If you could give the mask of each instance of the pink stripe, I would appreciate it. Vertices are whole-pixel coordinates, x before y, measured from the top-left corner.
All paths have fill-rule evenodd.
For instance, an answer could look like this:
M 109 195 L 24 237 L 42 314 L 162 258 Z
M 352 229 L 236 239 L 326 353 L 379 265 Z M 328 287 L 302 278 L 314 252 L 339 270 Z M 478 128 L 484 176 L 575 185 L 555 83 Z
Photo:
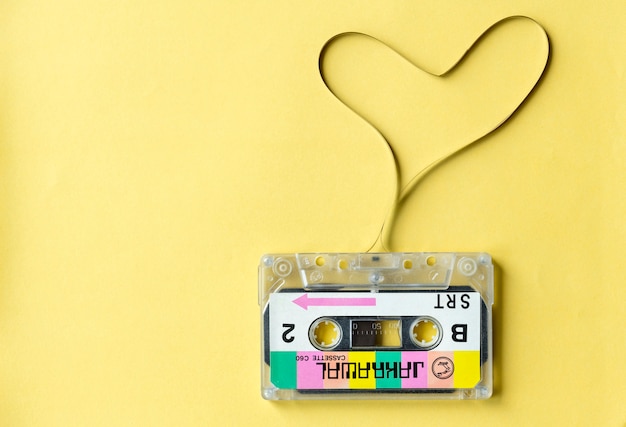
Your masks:
M 314 298 L 316 299 L 310 298 L 309 301 L 309 305 L 322 306 L 376 306 L 376 298 Z
M 297 352 L 297 389 L 324 389 L 324 382 L 322 376 L 322 369 L 314 360 L 315 356 L 319 356 L 323 354 L 322 352 Z

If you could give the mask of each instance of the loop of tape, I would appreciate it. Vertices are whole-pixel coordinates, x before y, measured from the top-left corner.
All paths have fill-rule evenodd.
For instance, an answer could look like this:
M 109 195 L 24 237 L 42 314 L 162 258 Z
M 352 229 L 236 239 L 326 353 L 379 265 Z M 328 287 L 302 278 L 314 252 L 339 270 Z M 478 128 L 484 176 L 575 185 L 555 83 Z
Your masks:
M 390 155 L 393 159 L 396 175 L 396 183 L 394 191 L 394 197 L 392 205 L 380 228 L 377 238 L 367 252 L 374 250 L 388 252 L 386 244 L 385 244 L 399 205 L 411 192 L 417 183 L 430 171 L 445 160 L 451 157 L 492 133 L 503 125 L 514 114 L 518 111 L 523 103 L 534 90 L 544 74 L 547 67 L 550 54 L 550 46 L 547 32 L 538 22 L 528 16 L 509 16 L 494 23 L 482 32 L 451 67 L 440 73 L 433 73 L 411 62 L 411 64 L 419 70 L 433 77 L 443 77 L 452 72 L 474 48 L 480 40 L 496 27 L 513 20 L 526 20 L 536 26 L 541 32 L 542 40 L 545 44 L 543 63 L 530 90 L 516 103 L 514 107 L 498 120 L 494 126 L 480 136 L 469 141 L 431 162 L 412 177 L 407 184 L 401 187 L 398 165 L 398 157 L 389 141 L 377 127 L 340 97 L 332 88 L 324 74 L 322 66 L 324 56 L 330 46 L 340 38 L 350 35 L 356 35 L 366 37 L 380 43 L 394 52 L 402 58 L 406 58 L 386 43 L 377 38 L 367 34 L 358 32 L 346 32 L 338 34 L 328 40 L 322 48 L 319 56 L 318 67 L 321 78 L 327 89 L 342 103 L 360 117 L 376 131 L 385 143 Z

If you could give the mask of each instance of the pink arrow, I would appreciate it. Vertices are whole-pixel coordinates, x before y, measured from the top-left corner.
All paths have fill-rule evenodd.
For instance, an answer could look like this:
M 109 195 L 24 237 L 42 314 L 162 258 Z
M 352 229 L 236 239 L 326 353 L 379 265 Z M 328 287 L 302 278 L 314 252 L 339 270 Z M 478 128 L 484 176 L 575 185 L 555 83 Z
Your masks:
M 292 301 L 307 311 L 309 306 L 376 306 L 376 298 L 309 298 L 307 293 Z

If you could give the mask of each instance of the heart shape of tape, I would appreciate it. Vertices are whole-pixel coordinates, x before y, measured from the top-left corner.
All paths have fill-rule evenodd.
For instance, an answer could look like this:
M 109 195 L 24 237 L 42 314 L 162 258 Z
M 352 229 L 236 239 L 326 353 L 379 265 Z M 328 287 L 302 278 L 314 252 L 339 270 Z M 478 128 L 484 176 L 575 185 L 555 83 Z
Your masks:
M 515 113 L 534 90 L 544 73 L 550 56 L 549 40 L 545 30 L 533 19 L 521 16 L 503 18 L 488 28 L 473 41 L 456 62 L 441 72 L 430 71 L 411 61 L 385 43 L 369 35 L 355 32 L 341 33 L 328 40 L 321 50 L 319 61 L 319 70 L 323 81 L 332 94 L 374 128 L 385 142 L 396 170 L 397 181 L 394 206 L 382 227 L 378 240 L 384 249 L 383 229 L 393 218 L 396 207 L 410 192 L 421 177 L 439 163 L 495 131 Z

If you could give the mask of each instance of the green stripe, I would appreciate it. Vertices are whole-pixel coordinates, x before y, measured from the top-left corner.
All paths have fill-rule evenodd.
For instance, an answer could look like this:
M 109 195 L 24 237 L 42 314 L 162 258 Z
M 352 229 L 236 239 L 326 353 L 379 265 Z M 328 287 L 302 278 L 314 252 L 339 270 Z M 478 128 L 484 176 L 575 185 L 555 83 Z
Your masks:
M 401 378 L 376 378 L 376 389 L 397 389 L 401 388 Z M 377 368 L 380 363 L 391 362 L 401 362 L 402 358 L 402 352 L 377 352 L 376 355 Z
M 297 383 L 296 352 L 271 352 L 270 358 L 271 374 L 271 381 L 274 386 L 281 389 L 296 389 Z

